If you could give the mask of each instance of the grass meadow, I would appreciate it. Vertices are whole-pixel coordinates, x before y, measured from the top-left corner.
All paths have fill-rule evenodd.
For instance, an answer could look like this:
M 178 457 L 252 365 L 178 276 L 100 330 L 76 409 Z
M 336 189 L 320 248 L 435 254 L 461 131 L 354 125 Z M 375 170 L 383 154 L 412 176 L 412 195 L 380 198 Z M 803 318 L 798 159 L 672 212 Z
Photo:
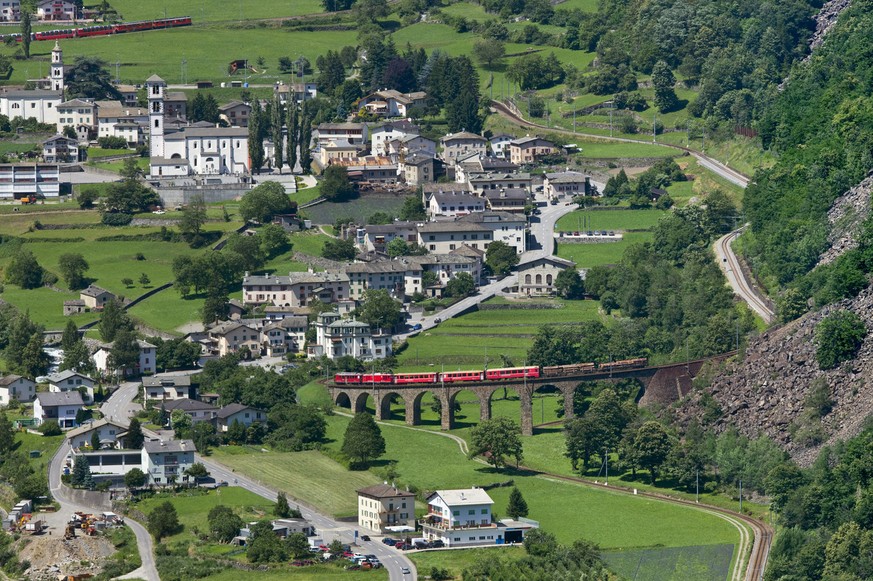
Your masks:
M 208 0 L 168 0 L 161 2 L 143 2 L 136 0 L 113 0 L 112 5 L 126 20 L 140 20 L 179 16 L 190 16 L 195 23 L 217 21 L 231 21 L 243 19 L 269 19 L 318 13 L 323 12 L 321 0 L 272 0 L 267 3 L 257 0 L 235 0 L 228 2 L 216 2 Z
M 593 210 L 577 210 L 560 218 L 555 226 L 557 231 L 596 230 L 637 231 L 651 229 L 667 212 L 655 209 L 644 210 L 604 209 L 595 209 Z
M 401 371 L 436 369 L 443 365 L 448 369 L 463 367 L 482 368 L 487 358 L 489 367 L 504 366 L 504 356 L 515 365 L 521 365 L 540 326 L 544 324 L 569 324 L 585 320 L 601 320 L 608 323 L 610 317 L 600 313 L 598 301 L 565 301 L 557 299 L 553 302 L 563 307 L 552 309 L 524 309 L 524 302 L 519 302 L 519 308 L 500 310 L 482 310 L 445 321 L 438 326 L 409 339 L 408 346 L 398 357 Z
M 578 268 L 589 268 L 595 266 L 620 263 L 625 250 L 632 245 L 652 241 L 652 232 L 629 232 L 624 234 L 621 242 L 588 244 L 558 243 L 556 252 L 558 256 L 575 262 Z

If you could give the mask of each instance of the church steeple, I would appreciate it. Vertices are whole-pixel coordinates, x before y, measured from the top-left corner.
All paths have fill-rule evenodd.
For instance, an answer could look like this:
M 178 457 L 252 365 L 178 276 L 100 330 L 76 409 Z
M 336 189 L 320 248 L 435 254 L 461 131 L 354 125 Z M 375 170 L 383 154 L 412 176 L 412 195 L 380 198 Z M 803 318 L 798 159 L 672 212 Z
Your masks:
M 164 91 L 166 87 L 166 82 L 157 75 L 153 75 L 146 80 L 146 85 L 149 113 L 150 157 L 164 157 Z
M 51 53 L 51 60 L 50 81 L 52 90 L 63 93 L 65 89 L 64 82 L 64 77 L 63 54 L 58 42 L 56 41 L 55 45 Z

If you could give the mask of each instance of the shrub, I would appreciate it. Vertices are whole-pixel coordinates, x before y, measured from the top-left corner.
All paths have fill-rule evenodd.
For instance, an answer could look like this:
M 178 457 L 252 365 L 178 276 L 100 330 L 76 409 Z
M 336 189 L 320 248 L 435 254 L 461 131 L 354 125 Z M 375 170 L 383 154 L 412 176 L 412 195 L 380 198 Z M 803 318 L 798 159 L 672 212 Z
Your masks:
M 831 369 L 843 362 L 853 358 L 860 347 L 866 334 L 866 327 L 863 321 L 857 314 L 844 310 L 833 313 L 819 323 L 816 328 L 815 335 L 815 340 L 817 348 L 816 356 L 820 369 Z
M 133 218 L 130 214 L 118 212 L 107 212 L 102 215 L 102 220 L 103 224 L 111 226 L 124 226 L 130 224 Z
M 41 424 L 39 431 L 45 436 L 54 436 L 61 435 L 62 431 L 57 421 L 53 420 L 48 420 Z

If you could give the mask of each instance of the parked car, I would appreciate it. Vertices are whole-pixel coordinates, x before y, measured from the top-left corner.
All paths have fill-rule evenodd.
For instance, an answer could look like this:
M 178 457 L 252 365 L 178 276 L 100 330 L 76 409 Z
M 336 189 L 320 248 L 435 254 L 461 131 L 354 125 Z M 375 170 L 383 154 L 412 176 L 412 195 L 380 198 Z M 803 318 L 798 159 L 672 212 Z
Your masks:
M 389 537 L 386 537 L 382 539 L 383 543 L 389 546 L 394 546 L 398 541 Z
M 417 549 L 424 549 L 428 548 L 428 546 L 427 542 L 423 541 L 416 541 L 413 546 Z
M 369 541 L 371 540 L 369 536 L 367 535 L 363 535 L 360 537 L 362 541 Z
M 422 325 L 419 323 L 415 324 L 410 328 L 414 331 L 420 330 L 422 329 Z
M 436 548 L 442 548 L 444 547 L 444 543 L 442 540 L 438 539 L 433 541 L 430 544 L 431 547 Z

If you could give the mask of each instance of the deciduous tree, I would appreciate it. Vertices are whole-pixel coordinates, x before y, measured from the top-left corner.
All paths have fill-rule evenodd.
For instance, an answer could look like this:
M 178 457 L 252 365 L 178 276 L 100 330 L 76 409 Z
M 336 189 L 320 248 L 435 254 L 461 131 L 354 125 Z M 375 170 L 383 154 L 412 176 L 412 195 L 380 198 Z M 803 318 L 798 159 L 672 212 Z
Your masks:
M 148 514 L 148 530 L 154 537 L 158 541 L 165 537 L 176 533 L 182 528 L 178 518 L 178 514 L 175 508 L 171 502 L 165 501 Z
M 398 301 L 391 297 L 386 289 L 372 289 L 365 291 L 363 301 L 358 313 L 360 320 L 368 324 L 374 329 L 392 329 L 399 325 L 403 320 L 403 315 L 402 304 Z
M 485 455 L 487 462 L 497 468 L 504 468 L 507 464 L 507 459 L 515 459 L 516 468 L 523 459 L 523 448 L 521 440 L 521 431 L 518 424 L 506 417 L 503 416 L 480 422 L 471 432 L 471 442 L 469 454 L 470 458 L 480 455 Z
M 670 436 L 662 425 L 655 421 L 648 421 L 638 428 L 634 442 L 637 461 L 642 468 L 650 470 L 651 484 L 655 484 L 660 468 L 666 461 L 671 451 L 673 443 Z
M 13 254 L 5 270 L 5 281 L 25 289 L 32 289 L 42 286 L 45 271 L 39 264 L 35 256 L 30 250 L 24 249 L 20 249 Z
M 661 113 L 666 113 L 675 110 L 678 105 L 678 100 L 674 88 L 676 80 L 669 66 L 665 61 L 662 60 L 657 62 L 652 70 L 652 82 L 655 92 L 654 103 Z
M 64 253 L 59 258 L 59 269 L 70 290 L 77 290 L 85 287 L 86 283 L 85 274 L 89 268 L 89 266 L 83 255 L 79 253 Z
M 98 326 L 102 339 L 107 342 L 113 342 L 120 331 L 126 329 L 132 329 L 132 324 L 126 312 L 118 299 L 112 297 L 104 306 L 101 316 L 100 322 Z
M 227 543 L 231 541 L 238 535 L 240 530 L 244 525 L 243 520 L 237 515 L 233 511 L 231 507 L 224 505 L 218 505 L 210 509 L 207 518 L 209 524 L 209 528 L 212 538 L 221 543 Z
M 182 218 L 179 222 L 179 231 L 192 247 L 200 246 L 200 236 L 203 226 L 207 220 L 207 214 L 205 201 L 202 195 L 196 195 L 187 205 L 182 212 Z
M 244 220 L 259 222 L 263 224 L 270 222 L 275 215 L 288 212 L 292 207 L 291 203 L 282 185 L 277 182 L 267 181 L 260 184 L 244 195 L 240 202 L 240 214 Z
M 145 485 L 147 478 L 146 474 L 140 468 L 133 468 L 125 474 L 124 479 L 125 486 L 130 489 L 138 488 Z
M 350 182 L 347 169 L 343 166 L 337 165 L 329 165 L 325 171 L 320 184 L 320 192 L 323 197 L 330 201 L 343 201 L 349 199 L 354 195 L 355 191 L 354 185 Z
M 504 242 L 498 240 L 490 243 L 486 251 L 486 262 L 494 275 L 504 275 L 510 272 L 513 267 L 519 263 L 519 257 L 514 247 L 510 246 Z
M 345 432 L 341 452 L 354 461 L 362 465 L 373 459 L 377 458 L 385 453 L 385 442 L 380 429 L 370 414 L 363 412 L 355 415 L 349 423 Z

